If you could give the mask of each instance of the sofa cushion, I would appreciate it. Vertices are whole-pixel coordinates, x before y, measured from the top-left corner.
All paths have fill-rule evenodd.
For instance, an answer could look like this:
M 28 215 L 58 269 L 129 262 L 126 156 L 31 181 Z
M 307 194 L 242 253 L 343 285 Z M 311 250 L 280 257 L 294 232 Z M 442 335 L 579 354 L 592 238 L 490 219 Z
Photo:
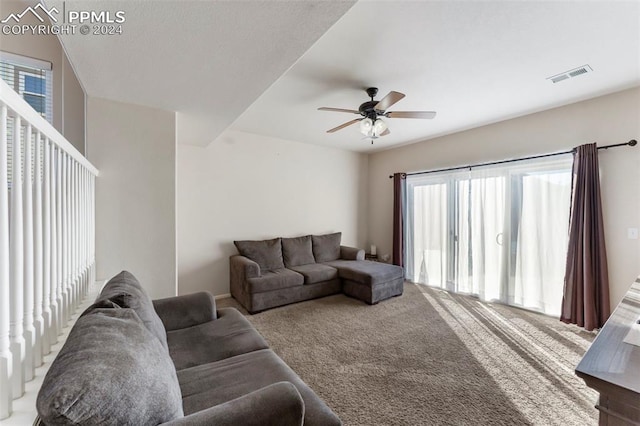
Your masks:
M 326 262 L 327 265 L 337 268 L 339 277 L 362 284 L 369 285 L 374 285 L 388 282 L 395 279 L 402 278 L 404 275 L 403 268 L 399 266 L 378 262 L 363 260 L 365 261 L 358 261 L 336 260 L 338 261 Z
M 304 401 L 304 426 L 318 426 L 341 425 L 341 421 L 333 412 L 296 374 L 292 369 L 288 366 L 272 351 L 268 349 L 264 349 L 237 356 L 216 362 L 178 371 L 178 377 L 183 394 L 183 404 L 185 413 L 190 414 L 212 406 L 226 402 L 274 383 L 285 381 L 292 383 L 298 390 Z
M 108 309 L 95 308 L 89 313 L 78 318 L 65 343 L 46 374 L 36 401 L 38 413 L 44 424 L 53 424 L 156 425 L 183 416 L 181 392 L 173 363 L 167 351 L 158 340 L 144 325 L 133 309 L 112 308 Z
M 259 277 L 251 278 L 247 280 L 249 293 L 258 293 L 304 285 L 304 277 L 300 274 L 289 269 L 281 269 L 277 269 L 263 274 Z
M 123 308 L 132 308 L 150 332 L 157 337 L 164 347 L 167 348 L 166 331 L 162 322 L 155 310 L 151 300 L 136 278 L 129 271 L 122 271 L 107 283 L 96 300 L 97 306 L 107 301 L 112 302 Z
M 336 260 L 340 258 L 341 232 L 323 235 L 312 235 L 312 247 L 315 260 L 318 263 L 326 262 Z
M 215 361 L 261 349 L 269 348 L 266 341 L 240 312 L 232 308 L 222 308 L 217 311 L 218 318 L 212 321 L 186 328 L 167 332 L 169 351 L 177 370 L 183 369 Z
M 313 254 L 311 237 L 309 234 L 308 236 L 291 238 L 282 238 L 282 247 L 284 263 L 287 268 L 315 263 L 315 259 Z
M 253 241 L 246 240 L 244 241 L 233 241 L 240 254 L 256 262 L 260 267 L 262 273 L 278 269 L 284 268 L 282 253 L 281 240 L 279 237 L 271 240 Z
M 338 272 L 336 268 L 327 265 L 314 263 L 312 264 L 302 265 L 289 268 L 303 275 L 304 277 L 304 284 L 313 284 L 333 279 L 338 278 Z

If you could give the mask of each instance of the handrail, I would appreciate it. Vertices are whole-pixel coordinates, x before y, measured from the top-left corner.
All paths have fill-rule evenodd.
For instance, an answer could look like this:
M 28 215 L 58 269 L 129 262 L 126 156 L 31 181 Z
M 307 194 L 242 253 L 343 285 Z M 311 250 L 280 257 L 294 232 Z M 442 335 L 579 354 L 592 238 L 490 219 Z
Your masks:
M 17 93 L 5 82 L 0 79 L 0 99 L 6 104 L 7 108 L 13 111 L 20 116 L 26 121 L 30 123 L 32 127 L 40 131 L 46 137 L 94 175 L 98 176 L 99 172 L 65 137 L 38 113 Z

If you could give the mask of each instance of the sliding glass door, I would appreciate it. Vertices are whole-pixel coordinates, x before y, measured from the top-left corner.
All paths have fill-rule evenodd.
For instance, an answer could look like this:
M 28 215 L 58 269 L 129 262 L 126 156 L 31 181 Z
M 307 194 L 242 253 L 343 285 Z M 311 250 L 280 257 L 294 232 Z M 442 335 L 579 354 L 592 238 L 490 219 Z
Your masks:
M 569 215 L 572 157 L 566 156 L 518 162 L 500 166 L 485 166 L 462 172 L 448 172 L 409 176 L 407 180 L 406 233 L 406 273 L 409 280 L 457 292 L 476 295 L 483 300 L 498 301 L 555 315 L 559 313 L 561 304 Z

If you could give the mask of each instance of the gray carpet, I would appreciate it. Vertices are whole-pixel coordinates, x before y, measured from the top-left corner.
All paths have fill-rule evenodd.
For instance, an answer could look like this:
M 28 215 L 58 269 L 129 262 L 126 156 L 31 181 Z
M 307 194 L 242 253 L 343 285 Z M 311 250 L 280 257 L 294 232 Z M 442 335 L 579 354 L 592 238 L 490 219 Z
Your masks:
M 370 306 L 341 294 L 274 309 L 248 317 L 273 348 L 327 403 L 347 425 L 597 425 L 596 393 L 586 387 L 572 372 L 595 335 L 546 316 L 498 304 L 482 303 L 471 297 L 455 295 L 406 282 L 404 295 Z M 232 298 L 219 301 L 219 306 L 238 306 Z

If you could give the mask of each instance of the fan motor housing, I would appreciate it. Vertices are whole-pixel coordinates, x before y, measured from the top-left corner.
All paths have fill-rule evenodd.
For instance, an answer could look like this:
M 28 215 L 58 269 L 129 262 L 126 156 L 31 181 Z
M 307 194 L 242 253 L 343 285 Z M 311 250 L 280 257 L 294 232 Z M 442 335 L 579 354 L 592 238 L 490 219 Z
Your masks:
M 371 101 L 363 102 L 359 107 L 359 111 L 364 117 L 369 118 L 375 121 L 378 115 L 383 115 L 384 111 L 375 110 L 375 106 L 380 102 L 374 100 L 374 99 L 378 92 L 378 88 L 374 87 L 370 87 L 365 90 L 367 94 L 371 99 Z
M 376 111 L 374 107 L 378 104 L 378 101 L 367 101 L 359 106 L 359 110 L 361 114 L 365 116 L 365 117 L 374 118 L 376 114 L 377 115 Z M 371 117 L 371 115 L 374 115 L 374 117 Z

